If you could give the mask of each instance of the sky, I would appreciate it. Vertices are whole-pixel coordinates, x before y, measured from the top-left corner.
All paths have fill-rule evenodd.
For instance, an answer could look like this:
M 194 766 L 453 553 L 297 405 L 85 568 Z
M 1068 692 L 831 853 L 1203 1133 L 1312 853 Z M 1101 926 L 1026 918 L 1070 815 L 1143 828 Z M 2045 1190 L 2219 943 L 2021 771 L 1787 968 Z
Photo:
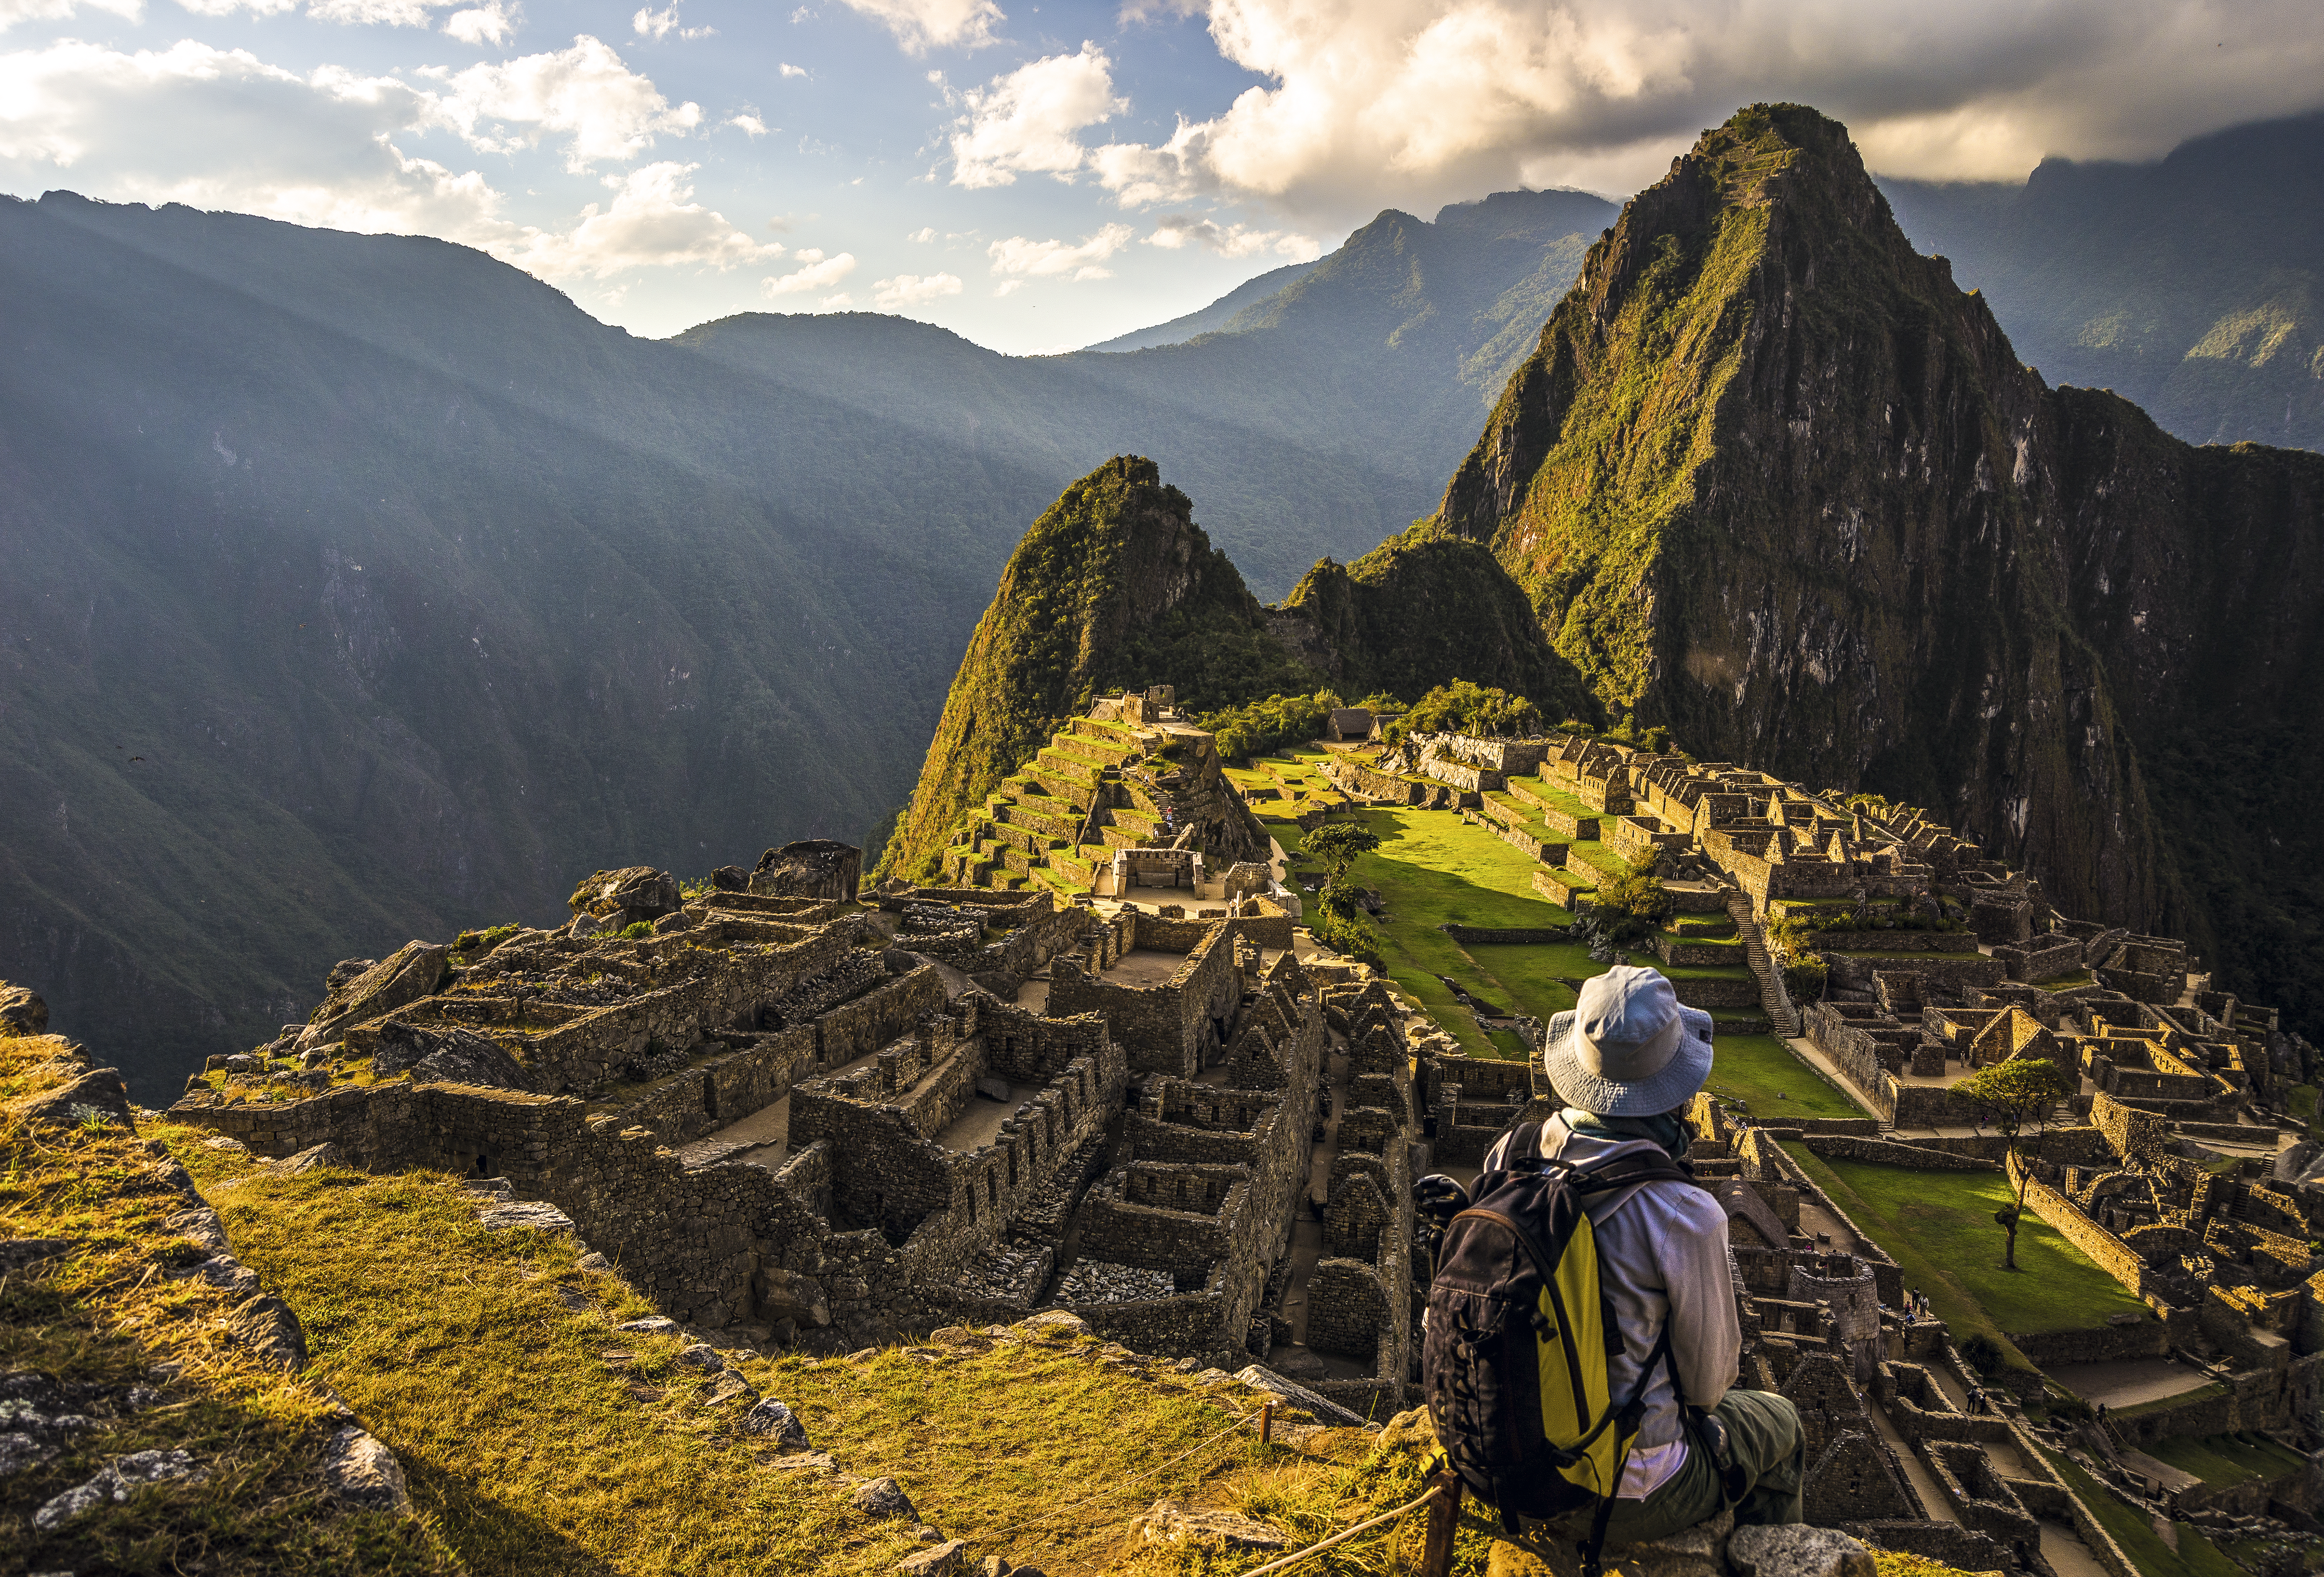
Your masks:
M 1939 179 L 2019 180 L 2043 157 L 2147 158 L 2219 126 L 2324 106 L 2324 34 L 2313 0 L 676 0 L 643 6 L 586 0 L 0 0 L 0 191 L 191 205 L 363 232 L 429 234 L 477 247 L 551 282 L 600 318 L 655 337 L 736 312 L 883 311 L 930 321 L 1010 355 L 1069 349 L 1191 311 L 1264 271 L 1320 255 L 1387 207 L 1418 214 L 1514 187 L 1575 187 L 1619 199 L 1656 178 L 1702 131 L 1753 100 L 1806 101 L 1847 122 L 1876 172 Z

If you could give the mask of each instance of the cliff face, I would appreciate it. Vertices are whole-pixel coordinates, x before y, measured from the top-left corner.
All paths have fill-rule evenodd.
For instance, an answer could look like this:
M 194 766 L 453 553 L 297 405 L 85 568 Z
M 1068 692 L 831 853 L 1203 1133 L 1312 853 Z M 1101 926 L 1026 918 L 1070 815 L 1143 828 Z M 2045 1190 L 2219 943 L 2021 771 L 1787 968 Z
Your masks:
M 953 681 L 911 802 L 881 868 L 906 876 L 930 876 L 962 811 L 979 803 L 1102 690 L 1172 684 L 1184 706 L 1209 709 L 1272 694 L 1312 690 L 1320 680 L 1268 635 L 1265 613 L 1230 559 L 1194 524 L 1187 495 L 1162 483 L 1153 460 L 1119 456 L 1074 484 L 1030 527 L 1011 556 Z
M 2324 457 L 2283 450 L 2190 448 L 2113 395 L 2049 388 L 2016 358 L 1982 300 L 1956 289 L 1945 261 L 1915 254 L 1839 125 L 1803 107 L 1758 106 L 1707 135 L 1598 243 L 1445 493 L 1439 526 L 1489 548 L 1532 598 L 1545 632 L 1608 708 L 1669 725 L 1691 750 L 1824 785 L 1862 786 L 1944 808 L 1960 832 L 2039 873 L 2062 908 L 2190 936 L 2230 988 L 2251 979 L 2252 929 L 2310 941 L 2293 978 L 2316 973 L 2319 745 L 2315 742 Z

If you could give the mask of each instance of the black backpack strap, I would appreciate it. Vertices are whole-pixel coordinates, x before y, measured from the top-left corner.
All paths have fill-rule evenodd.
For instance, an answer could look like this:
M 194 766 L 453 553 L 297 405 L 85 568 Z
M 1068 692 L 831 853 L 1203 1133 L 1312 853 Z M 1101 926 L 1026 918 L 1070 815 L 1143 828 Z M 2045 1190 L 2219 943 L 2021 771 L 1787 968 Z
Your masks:
M 1620 1420 L 1622 1448 L 1616 1463 L 1614 1482 L 1597 1503 L 1588 1540 L 1578 1547 L 1582 1577 L 1600 1577 L 1605 1538 L 1631 1447 L 1645 1416 L 1645 1397 L 1658 1361 L 1668 1368 L 1675 1392 L 1680 1386 L 1671 1345 L 1669 1323 L 1666 1320 L 1628 1402 L 1617 1412 L 1610 1412 L 1591 1434 L 1591 1439 L 1609 1422 Z

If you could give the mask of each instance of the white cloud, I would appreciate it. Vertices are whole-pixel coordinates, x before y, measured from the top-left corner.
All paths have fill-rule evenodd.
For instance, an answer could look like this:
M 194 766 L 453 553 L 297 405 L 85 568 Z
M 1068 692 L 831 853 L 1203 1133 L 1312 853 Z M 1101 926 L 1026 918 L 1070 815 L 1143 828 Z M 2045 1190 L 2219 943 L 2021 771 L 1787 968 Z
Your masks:
M 935 241 L 937 234 L 932 226 L 925 226 L 918 230 L 908 234 L 905 238 L 909 242 L 917 244 L 927 244 Z
M 793 261 L 802 265 L 793 272 L 778 277 L 769 277 L 761 281 L 762 294 L 771 297 L 810 291 L 838 283 L 855 270 L 858 262 L 852 254 L 844 252 L 828 257 L 819 249 L 806 249 L 795 254 Z
M 947 272 L 924 277 L 906 273 L 874 282 L 874 303 L 882 310 L 896 311 L 911 307 L 924 306 L 938 299 L 961 294 L 964 285 L 959 277 Z
M 715 35 L 717 29 L 708 26 L 687 27 L 681 26 L 678 8 L 673 5 L 658 12 L 647 7 L 641 7 L 632 18 L 633 32 L 638 36 L 656 41 L 673 35 L 682 40 L 690 40 Z
M 447 77 L 440 68 L 422 74 L 446 77 L 449 91 L 437 98 L 438 117 L 479 149 L 501 152 L 535 144 L 547 134 L 567 134 L 566 169 L 584 172 L 596 161 L 630 159 L 650 148 L 658 134 L 681 134 L 701 123 L 701 108 L 691 101 L 672 108 L 649 78 L 631 72 L 613 49 L 593 37 L 581 34 L 568 50 L 531 55 L 498 64 L 480 64 Z
M 521 247 L 497 249 L 510 261 L 541 277 L 553 279 L 581 275 L 600 279 L 643 266 L 697 265 L 721 270 L 772 261 L 785 255 L 780 244 L 755 242 L 715 212 L 696 202 L 689 176 L 699 166 L 661 161 L 604 180 L 616 194 L 603 210 L 592 202 L 571 231 L 561 235 L 528 229 Z
M 818 304 L 819 310 L 828 312 L 846 310 L 853 305 L 852 295 L 845 292 L 822 298 Z
M 770 129 L 760 116 L 755 114 L 744 112 L 731 116 L 723 124 L 738 129 L 753 138 L 767 134 Z
M 779 75 L 784 78 L 805 78 L 808 74 L 806 69 L 796 66 L 787 62 L 779 63 Z
M 1198 215 L 1172 215 L 1157 219 L 1155 231 L 1143 239 L 1146 244 L 1174 250 L 1195 244 L 1226 257 L 1242 257 L 1271 251 L 1301 262 L 1311 261 L 1321 254 L 1320 244 L 1309 235 L 1281 230 L 1254 230 L 1240 223 L 1223 226 Z
M 693 198 L 690 165 L 659 161 L 608 180 L 612 199 L 584 208 L 567 230 L 521 227 L 504 217 L 505 198 L 481 173 L 406 154 L 399 143 L 442 123 L 436 96 L 408 83 L 324 68 L 304 77 L 254 58 L 186 40 L 167 51 L 123 53 L 70 40 L 42 51 L 0 55 L 0 171 L 14 169 L 30 184 L 69 170 L 75 188 L 114 200 L 180 203 L 350 231 L 430 235 L 475 246 L 545 278 L 601 278 L 652 265 L 729 268 L 769 263 L 785 254 L 780 244 L 755 241 Z
M 1270 199 L 1295 212 L 1360 218 L 1389 201 L 1417 208 L 1512 185 L 1576 185 L 1624 192 L 1655 178 L 1672 155 L 1747 102 L 1784 99 L 1810 103 L 1848 122 L 1869 164 L 1893 172 L 1951 177 L 2021 176 L 2048 152 L 2090 157 L 2153 156 L 2189 135 L 2240 120 L 2314 107 L 2324 76 L 2324 39 L 2310 0 L 2252 0 L 2229 7 L 2177 0 L 1966 0 L 1942 8 L 1909 0 L 1800 0 L 1712 7 L 1693 0 L 1396 0 L 1363 5 L 1317 5 L 1310 0 L 1202 0 L 1213 40 L 1224 59 L 1265 78 L 1209 118 L 1183 120 L 1167 140 L 1089 149 L 1088 164 L 1125 205 L 1139 206 L 1208 193 Z
M 844 0 L 850 8 L 884 25 L 908 52 L 918 54 L 932 47 L 981 48 L 994 43 L 993 25 L 1007 19 L 994 0 Z M 795 23 L 809 13 L 803 7 L 791 17 Z
M 1007 281 L 995 293 L 1008 295 L 1029 278 L 1067 277 L 1077 281 L 1111 278 L 1111 271 L 1101 265 L 1129 244 L 1134 233 L 1128 225 L 1110 224 L 1076 245 L 1058 239 L 1034 241 L 1020 235 L 992 243 L 988 249 L 992 272 Z
M 266 16 L 296 9 L 300 0 L 177 0 L 180 7 L 199 15 L 215 16 L 229 15 L 239 10 L 247 9 L 255 16 Z
M 1043 57 L 961 97 L 967 111 L 951 142 L 954 184 L 973 189 L 1012 184 L 1018 172 L 1044 172 L 1065 180 L 1091 161 L 1090 152 L 1079 142 L 1079 133 L 1128 109 L 1129 100 L 1115 96 L 1109 57 L 1086 41 L 1078 54 Z
M 142 18 L 143 0 L 0 0 L 0 32 L 19 22 L 67 20 L 74 16 L 78 5 L 85 4 L 91 9 L 111 13 L 134 21 Z
M 521 7 L 513 4 L 503 5 L 503 0 L 486 0 L 486 4 L 455 12 L 447 21 L 442 31 L 452 37 L 473 45 L 505 43 L 513 34 L 521 21 Z
M 515 233 L 497 214 L 503 198 L 475 171 L 456 174 L 438 161 L 404 155 L 395 142 L 431 123 L 433 97 L 402 82 L 327 68 L 305 77 L 265 63 L 245 51 L 223 51 L 189 40 L 165 50 L 125 53 L 69 39 L 42 50 L 0 55 L 0 161 L 14 164 L 26 185 L 69 170 L 76 189 L 116 200 L 182 203 L 355 231 L 422 233 L 484 245 Z
M 351 25 L 429 26 L 430 7 L 426 0 L 312 0 L 306 12 L 309 18 Z M 258 11 L 287 8 L 260 0 L 253 0 L 253 10 Z

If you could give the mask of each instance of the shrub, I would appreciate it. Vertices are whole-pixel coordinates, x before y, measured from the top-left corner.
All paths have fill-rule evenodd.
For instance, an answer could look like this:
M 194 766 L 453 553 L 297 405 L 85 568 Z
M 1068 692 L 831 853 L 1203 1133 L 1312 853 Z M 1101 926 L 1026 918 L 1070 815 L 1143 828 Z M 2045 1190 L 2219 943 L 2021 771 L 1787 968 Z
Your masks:
M 637 921 L 629 924 L 622 929 L 618 935 L 624 939 L 642 939 L 653 936 L 653 930 L 651 923 L 644 921 Z
M 1342 909 L 1319 901 L 1307 917 L 1308 927 L 1318 942 L 1345 957 L 1378 967 L 1381 963 L 1379 948 L 1379 937 L 1374 927 L 1351 905 Z
M 1963 1360 L 1981 1376 L 1990 1377 L 2002 1368 L 2006 1359 L 1999 1344 L 1983 1332 L 1974 1332 L 1960 1343 L 1960 1351 Z
M 1408 733 L 1459 733 L 1475 735 L 1528 734 L 1542 731 L 1541 715 L 1529 700 L 1496 687 L 1480 687 L 1470 681 L 1458 679 L 1428 692 L 1386 731 L 1391 743 L 1399 742 Z
M 1200 726 L 1213 735 L 1222 759 L 1240 761 L 1317 737 L 1327 723 L 1330 712 L 1341 705 L 1339 696 L 1327 689 L 1312 696 L 1273 696 L 1265 700 L 1204 715 L 1199 720 Z
M 1782 977 L 1786 991 L 1794 1004 L 1803 1008 L 1821 1000 L 1827 988 L 1830 972 L 1828 965 L 1820 958 L 1807 957 L 1785 964 Z

